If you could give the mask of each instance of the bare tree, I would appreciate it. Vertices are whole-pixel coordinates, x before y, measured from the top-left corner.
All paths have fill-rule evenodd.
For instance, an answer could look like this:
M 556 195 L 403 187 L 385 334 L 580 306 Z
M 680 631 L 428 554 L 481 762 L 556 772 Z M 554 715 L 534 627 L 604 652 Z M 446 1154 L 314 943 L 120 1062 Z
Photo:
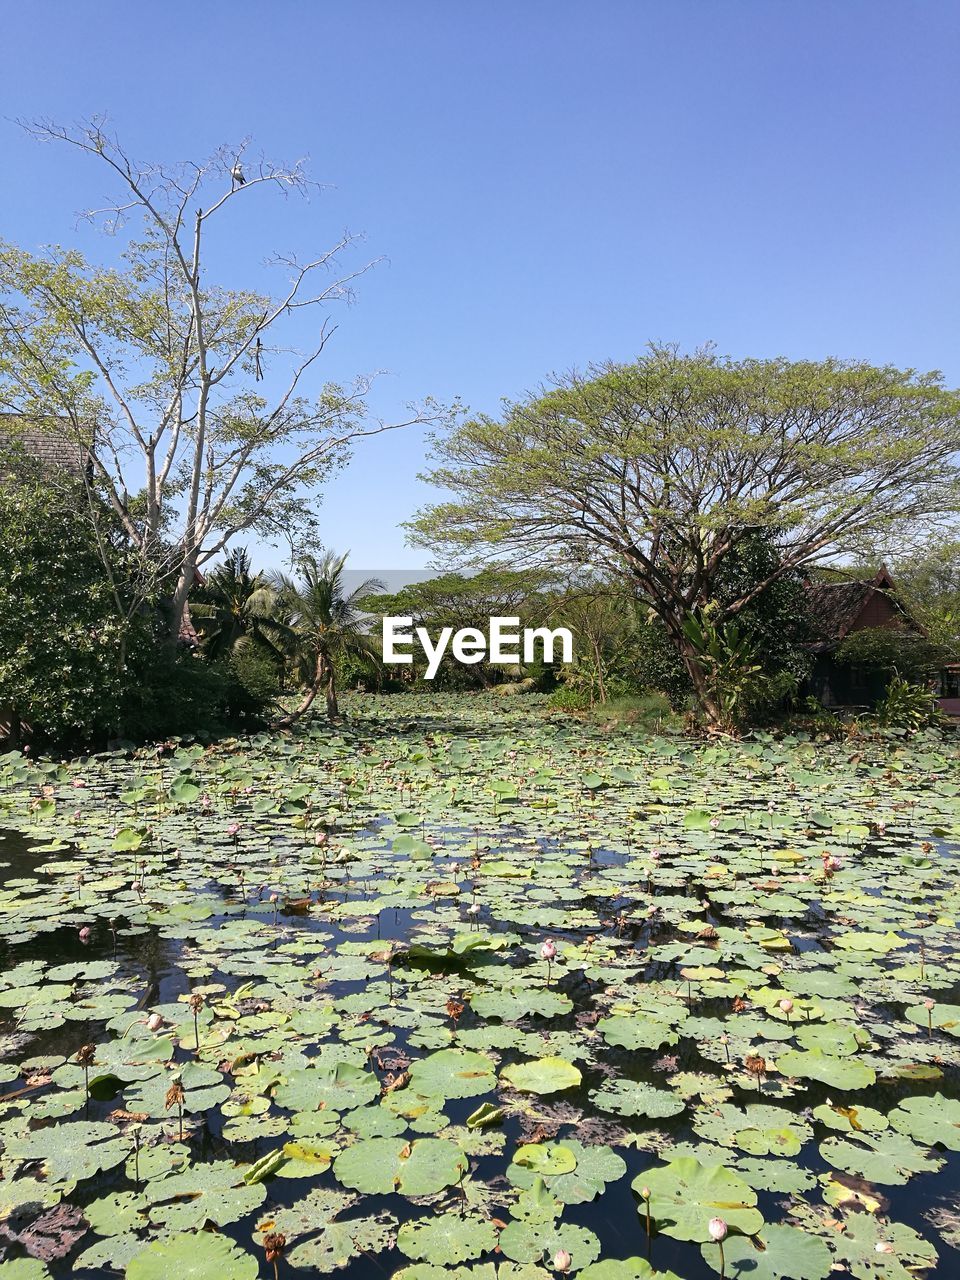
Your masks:
M 310 398 L 306 386 L 334 330 L 326 311 L 330 304 L 349 300 L 353 283 L 372 263 L 341 273 L 337 264 L 356 239 L 344 233 L 332 247 L 305 257 L 275 252 L 266 260 L 285 277 L 277 293 L 213 283 L 223 217 L 237 201 L 260 200 L 269 193 L 304 196 L 316 188 L 300 162 L 288 167 L 249 157 L 249 145 L 222 146 L 204 163 L 143 164 L 132 159 L 98 119 L 76 130 L 45 123 L 25 126 L 39 139 L 71 146 L 105 167 L 119 193 L 88 216 L 126 240 L 120 266 L 93 266 L 76 250 L 51 249 L 38 256 L 11 245 L 0 245 L 0 410 L 71 433 L 89 453 L 88 483 L 110 508 L 145 565 L 143 580 L 166 575 L 172 600 L 171 633 L 174 637 L 198 570 L 243 530 L 309 544 L 317 488 L 347 458 L 352 441 L 416 423 L 439 424 L 448 415 L 431 401 L 412 407 L 402 421 L 387 423 L 370 415 L 366 401 L 370 380 L 363 376 L 347 387 L 329 383 Z M 284 341 L 284 328 L 305 311 L 318 315 L 309 346 L 298 350 Z

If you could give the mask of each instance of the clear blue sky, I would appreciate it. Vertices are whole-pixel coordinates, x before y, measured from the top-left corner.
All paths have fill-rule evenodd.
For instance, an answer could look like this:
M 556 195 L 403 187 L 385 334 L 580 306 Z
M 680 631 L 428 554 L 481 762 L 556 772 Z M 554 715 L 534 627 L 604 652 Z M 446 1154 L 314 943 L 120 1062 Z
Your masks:
M 32 142 L 11 119 L 44 116 L 68 122 L 105 110 L 130 151 L 148 159 L 197 157 L 248 134 L 270 156 L 310 156 L 314 176 L 332 186 L 318 201 L 271 212 L 272 245 L 305 249 L 326 244 L 344 227 L 367 233 L 366 251 L 389 259 L 361 283 L 358 304 L 343 315 L 323 372 L 334 379 L 383 368 L 374 403 L 387 416 L 426 393 L 492 412 L 554 371 L 609 357 L 628 360 L 652 338 L 694 346 L 710 339 L 732 355 L 846 356 L 942 370 L 960 384 L 960 86 L 960 5 L 933 0 L 724 0 L 485 0 L 350 0 L 346 3 L 231 0 L 13 3 L 2 7 L 5 53 L 0 98 L 0 235 L 28 245 L 71 240 L 75 211 L 96 201 L 106 184 L 83 160 Z M 353 550 L 352 564 L 376 570 L 425 564 L 425 553 L 405 547 L 397 527 L 430 493 L 414 479 L 423 462 L 423 440 L 413 432 L 366 443 L 326 499 L 323 522 L 331 547 Z

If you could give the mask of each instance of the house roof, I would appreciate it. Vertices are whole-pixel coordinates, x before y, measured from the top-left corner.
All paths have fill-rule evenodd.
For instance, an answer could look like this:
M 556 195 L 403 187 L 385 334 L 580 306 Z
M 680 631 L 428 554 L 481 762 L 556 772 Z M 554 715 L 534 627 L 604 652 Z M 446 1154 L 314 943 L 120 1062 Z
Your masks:
M 0 446 L 7 443 L 28 457 L 36 459 L 46 468 L 53 468 L 65 471 L 79 479 L 83 478 L 89 463 L 88 451 L 72 434 L 69 426 L 56 420 L 32 421 L 18 414 L 4 413 L 0 415 Z
M 903 616 L 905 625 L 916 626 L 893 595 L 894 581 L 884 565 L 872 579 L 857 579 L 842 581 L 807 581 L 804 585 L 811 624 L 817 636 L 818 647 L 829 647 L 842 641 L 854 627 L 872 597 L 877 593 L 883 594 Z

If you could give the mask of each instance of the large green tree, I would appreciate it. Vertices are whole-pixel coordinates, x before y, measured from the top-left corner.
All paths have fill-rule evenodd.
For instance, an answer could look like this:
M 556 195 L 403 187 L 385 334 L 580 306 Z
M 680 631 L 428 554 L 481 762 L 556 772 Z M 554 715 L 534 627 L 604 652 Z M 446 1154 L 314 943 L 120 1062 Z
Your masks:
M 0 244 L 0 410 L 73 438 L 89 453 L 89 482 L 103 498 L 143 561 L 144 597 L 162 582 L 172 597 L 170 632 L 173 639 L 197 573 L 245 530 L 310 544 L 317 490 L 345 460 L 354 441 L 411 422 L 437 422 L 442 415 L 429 404 L 413 408 L 403 422 L 385 423 L 368 412 L 368 379 L 361 377 L 348 386 L 316 382 L 316 372 L 332 332 L 328 307 L 347 299 L 364 263 L 339 265 L 354 241 L 350 236 L 301 256 L 264 250 L 278 283 L 268 290 L 225 238 L 242 226 L 254 244 L 267 217 L 267 196 L 305 195 L 315 189 L 300 163 L 285 166 L 251 155 L 246 144 L 222 147 L 206 160 L 169 164 L 139 162 L 97 121 L 76 130 L 47 126 L 32 129 L 41 139 L 69 146 L 97 164 L 116 190 L 95 216 L 122 243 L 105 266 L 88 261 L 76 248 L 35 252 Z
M 779 556 L 768 572 L 722 600 L 712 616 L 716 626 L 734 619 L 771 584 L 803 565 L 844 551 L 869 536 L 893 538 L 905 527 L 944 525 L 960 510 L 960 399 L 937 375 L 844 361 L 729 360 L 707 351 L 688 354 L 657 346 L 633 364 L 608 364 L 565 377 L 555 386 L 507 407 L 500 418 L 481 417 L 460 423 L 435 441 L 437 465 L 428 478 L 451 493 L 450 499 L 423 510 L 412 525 L 416 541 L 469 557 L 515 553 L 522 561 L 584 563 L 624 577 L 659 617 L 683 658 L 702 708 L 710 719 L 719 715 L 685 624 L 716 600 L 721 569 L 743 540 L 759 530 L 778 534 Z
M 7 736 L 16 744 L 24 734 L 77 745 L 117 726 L 120 701 L 125 688 L 124 659 L 130 627 L 116 607 L 113 585 L 104 572 L 99 551 L 80 493 L 72 503 L 49 485 L 39 469 L 21 468 L 14 480 L 4 461 L 0 460 L 0 722 L 7 721 Z

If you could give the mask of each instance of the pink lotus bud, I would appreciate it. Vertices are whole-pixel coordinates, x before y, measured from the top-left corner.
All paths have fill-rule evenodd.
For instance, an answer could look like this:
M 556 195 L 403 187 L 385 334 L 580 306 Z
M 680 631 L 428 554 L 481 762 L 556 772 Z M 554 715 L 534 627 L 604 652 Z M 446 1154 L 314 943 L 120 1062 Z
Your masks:
M 227 834 L 231 837 L 235 837 L 240 833 L 241 828 L 239 823 L 234 822 L 227 826 Z
M 640 1195 L 642 1199 L 646 1201 L 650 1199 L 651 1195 L 651 1189 L 647 1186 L 643 1186 L 640 1191 Z
M 277 903 L 279 900 L 279 896 L 276 892 L 272 892 L 269 896 L 269 902 L 273 904 Z
M 792 1011 L 794 1007 L 794 1003 L 792 999 L 788 998 L 784 998 L 779 1001 L 779 1009 L 785 1014 L 789 1015 Z
M 468 914 L 475 915 L 479 914 L 481 911 L 481 905 L 478 903 L 472 903 L 467 909 Z
M 92 929 L 88 926 L 84 926 L 79 929 L 78 935 L 79 941 L 84 945 L 88 944 L 92 935 Z
M 722 1218 L 714 1217 L 709 1221 L 708 1228 L 711 1239 L 720 1244 L 727 1236 L 728 1228 L 726 1223 Z
M 146 1025 L 151 1032 L 157 1032 L 163 1025 L 163 1018 L 157 1013 L 153 1013 L 148 1017 Z
M 572 1258 L 569 1252 L 563 1249 L 559 1249 L 555 1255 L 553 1262 L 554 1269 L 558 1272 L 565 1273 L 569 1271 L 572 1263 Z
M 557 948 L 555 944 L 551 939 L 547 939 L 542 944 L 540 950 L 540 955 L 543 960 L 551 961 L 557 957 Z
M 649 855 L 651 860 L 655 863 L 660 862 L 662 855 L 660 849 L 653 849 Z
M 710 818 L 709 825 L 711 830 L 717 830 L 720 825 L 720 819 L 716 817 Z
M 935 999 L 928 997 L 924 1001 L 924 1007 L 930 1012 L 935 1006 Z

